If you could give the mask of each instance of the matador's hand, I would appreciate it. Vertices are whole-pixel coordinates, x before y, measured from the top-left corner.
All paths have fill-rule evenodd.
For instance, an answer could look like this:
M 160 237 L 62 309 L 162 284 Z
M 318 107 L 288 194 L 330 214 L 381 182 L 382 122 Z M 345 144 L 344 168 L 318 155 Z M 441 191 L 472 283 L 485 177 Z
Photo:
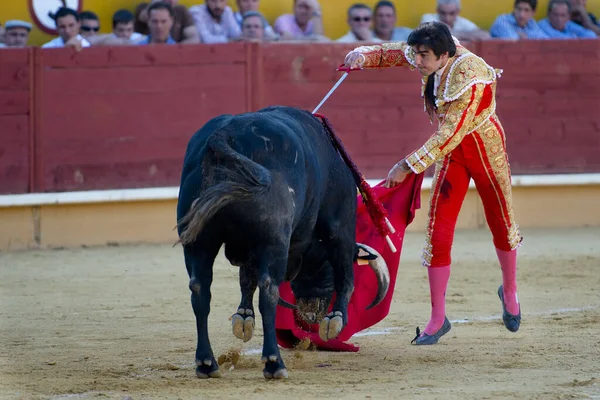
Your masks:
M 384 187 L 388 188 L 392 188 L 403 182 L 406 178 L 410 171 L 404 159 L 399 162 L 389 171 L 388 176 L 384 185 Z
M 365 61 L 365 56 L 359 51 L 355 49 L 348 53 L 345 58 L 344 62 L 344 66 L 349 68 L 352 69 L 361 69 Z

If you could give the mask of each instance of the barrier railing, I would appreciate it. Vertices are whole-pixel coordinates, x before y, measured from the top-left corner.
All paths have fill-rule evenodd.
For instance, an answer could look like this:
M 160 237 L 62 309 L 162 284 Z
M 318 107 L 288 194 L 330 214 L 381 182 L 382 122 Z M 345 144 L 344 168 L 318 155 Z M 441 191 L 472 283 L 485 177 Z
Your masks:
M 354 45 L 330 44 L 255 44 L 234 43 L 223 45 L 202 45 L 90 48 L 78 53 L 70 49 L 47 49 L 1 50 L 0 58 L 0 194 L 169 187 L 178 185 L 182 159 L 188 138 L 209 119 L 220 114 L 253 111 L 269 105 L 289 105 L 312 110 L 340 75 L 334 69 Z M 513 174 L 563 174 L 600 172 L 600 41 L 538 41 L 516 42 L 489 41 L 468 45 L 492 66 L 505 70 L 498 86 L 498 114 L 505 129 Z M 328 116 L 345 145 L 367 178 L 383 178 L 392 164 L 424 141 L 434 130 L 423 110 L 418 72 L 394 69 L 353 73 L 319 111 Z

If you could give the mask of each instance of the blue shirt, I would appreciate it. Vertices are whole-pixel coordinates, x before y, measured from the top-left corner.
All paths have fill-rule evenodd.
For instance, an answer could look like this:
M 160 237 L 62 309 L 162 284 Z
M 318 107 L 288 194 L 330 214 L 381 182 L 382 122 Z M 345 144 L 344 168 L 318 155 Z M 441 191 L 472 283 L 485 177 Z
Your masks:
M 521 28 L 517 23 L 516 19 L 513 14 L 505 14 L 497 17 L 497 18 L 490 29 L 490 35 L 495 38 L 506 39 L 520 39 L 519 33 L 525 33 L 528 39 L 548 39 L 548 36 L 533 19 L 529 20 L 525 27 Z
M 149 34 L 146 39 L 140 42 L 139 41 L 139 45 L 146 45 L 151 44 L 151 38 Z M 177 44 L 177 42 L 173 40 L 173 39 L 170 34 L 167 40 L 164 44 Z
M 556 29 L 552 26 L 547 18 L 546 18 L 538 22 L 539 27 L 552 39 L 561 39 L 584 38 L 597 38 L 596 33 L 581 26 L 571 21 L 568 21 L 563 32 Z

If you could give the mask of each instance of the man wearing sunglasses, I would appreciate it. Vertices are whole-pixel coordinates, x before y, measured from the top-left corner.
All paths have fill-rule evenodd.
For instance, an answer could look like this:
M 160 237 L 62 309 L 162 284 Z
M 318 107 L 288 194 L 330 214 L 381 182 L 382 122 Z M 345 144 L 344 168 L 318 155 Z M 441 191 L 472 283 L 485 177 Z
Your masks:
M 336 42 L 343 43 L 349 43 L 363 41 L 381 43 L 382 41 L 373 35 L 372 29 L 372 11 L 370 7 L 365 4 L 359 3 L 351 6 L 348 10 L 348 18 L 347 22 L 351 30 L 347 34 L 336 40 Z
M 90 11 L 84 11 L 79 14 L 80 22 L 80 33 L 84 38 L 89 39 L 99 34 L 100 27 L 100 22 L 98 16 L 94 13 Z

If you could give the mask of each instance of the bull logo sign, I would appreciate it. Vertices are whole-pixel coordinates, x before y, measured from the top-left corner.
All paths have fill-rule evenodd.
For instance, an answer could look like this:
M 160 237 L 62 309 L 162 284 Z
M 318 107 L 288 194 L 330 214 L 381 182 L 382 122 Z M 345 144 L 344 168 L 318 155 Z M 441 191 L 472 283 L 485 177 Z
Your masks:
M 32 19 L 38 28 L 44 32 L 51 35 L 55 35 L 57 34 L 55 22 L 51 15 L 53 15 L 60 7 L 67 7 L 80 12 L 82 8 L 82 4 L 83 0 L 28 0 L 29 12 Z

